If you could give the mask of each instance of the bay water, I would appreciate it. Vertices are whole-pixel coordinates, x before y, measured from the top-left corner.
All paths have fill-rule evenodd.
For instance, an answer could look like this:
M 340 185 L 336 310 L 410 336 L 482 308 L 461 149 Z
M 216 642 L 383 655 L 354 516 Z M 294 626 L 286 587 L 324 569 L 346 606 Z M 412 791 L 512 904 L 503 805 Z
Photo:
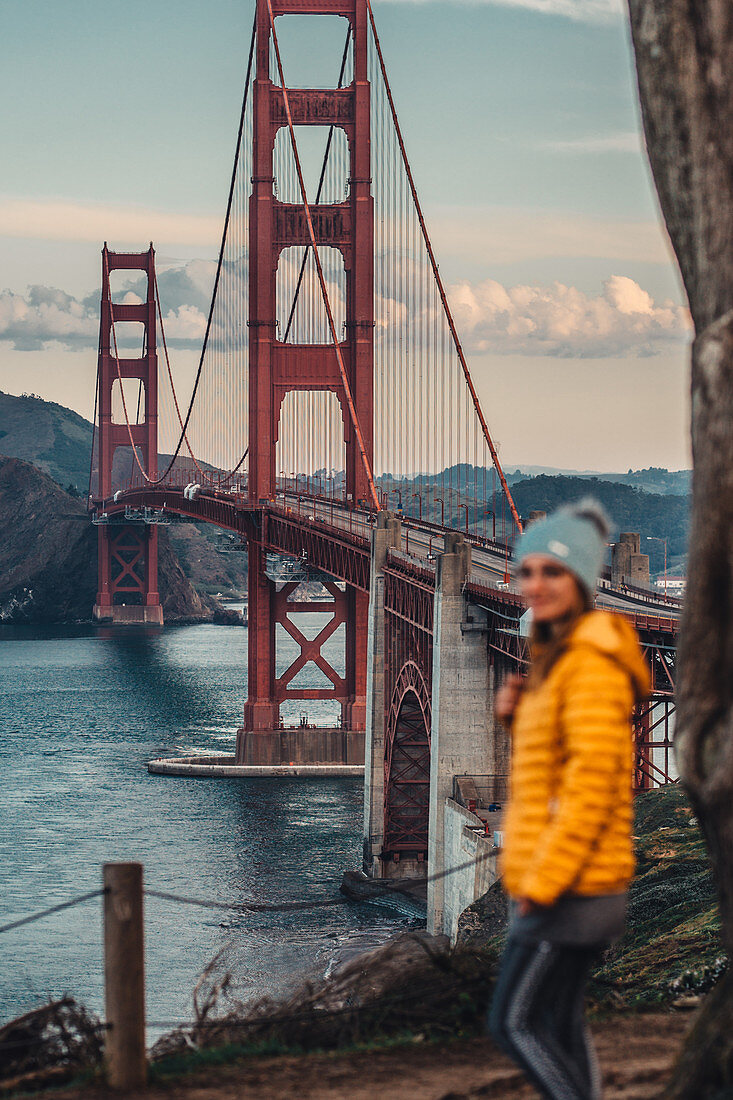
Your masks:
M 245 696 L 247 671 L 246 628 L 199 624 L 152 630 L 85 625 L 57 627 L 0 627 L 0 926 L 99 887 L 104 861 L 142 861 L 147 887 L 225 903 L 297 901 L 337 896 L 342 871 L 359 867 L 361 851 L 362 780 L 240 779 L 180 778 L 148 775 L 145 762 L 157 756 L 232 752 Z M 192 1018 L 192 990 L 205 965 L 218 953 L 233 977 L 233 993 L 241 999 L 284 990 L 304 974 L 323 974 L 338 961 L 387 939 L 406 922 L 395 911 L 352 903 L 296 912 L 258 914 L 201 908 L 148 897 L 145 916 L 148 1015 L 151 1037 L 174 1023 Z M 0 935 L 0 1020 L 9 1019 L 45 999 L 69 993 L 101 1015 L 103 995 L 101 898 Z M 278 638 L 280 668 L 298 653 L 294 642 Z M 329 704 L 307 703 L 309 719 L 325 723 Z M 340 637 L 331 640 L 333 664 L 338 666 Z M 313 686 L 321 686 L 320 673 L 312 665 Z M 309 684 L 307 668 L 298 681 Z

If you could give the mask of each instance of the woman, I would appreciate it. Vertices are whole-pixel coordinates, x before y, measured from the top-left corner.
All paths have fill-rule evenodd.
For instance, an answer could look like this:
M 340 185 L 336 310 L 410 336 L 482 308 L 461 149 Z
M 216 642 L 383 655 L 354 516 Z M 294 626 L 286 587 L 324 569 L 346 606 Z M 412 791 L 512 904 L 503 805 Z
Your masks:
M 626 620 L 609 612 L 592 610 L 608 529 L 606 517 L 593 500 L 563 509 L 527 528 L 514 552 L 521 590 L 532 616 L 531 663 L 527 680 L 511 676 L 497 694 L 495 715 L 512 730 L 511 796 L 505 822 L 501 868 L 510 903 L 510 927 L 490 1014 L 490 1028 L 499 1045 L 521 1066 L 543 1096 L 558 1100 L 594 1100 L 601 1095 L 598 1069 L 584 1020 L 584 989 L 588 971 L 601 951 L 624 932 L 627 887 L 633 873 L 631 784 L 633 747 L 630 719 L 633 704 L 648 694 L 649 678 L 634 629 Z

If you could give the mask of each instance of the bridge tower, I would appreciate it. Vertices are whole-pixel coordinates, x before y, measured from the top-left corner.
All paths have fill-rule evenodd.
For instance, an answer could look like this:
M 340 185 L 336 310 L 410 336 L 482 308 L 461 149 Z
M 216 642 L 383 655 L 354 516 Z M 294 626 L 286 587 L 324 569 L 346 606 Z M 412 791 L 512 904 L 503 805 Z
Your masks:
M 368 485 L 333 344 L 284 343 L 278 339 L 276 294 L 278 266 L 285 248 L 310 244 L 305 204 L 281 202 L 274 194 L 274 155 L 277 133 L 288 124 L 284 93 L 271 66 L 272 30 L 268 0 L 256 0 L 256 68 L 253 89 L 253 186 L 250 202 L 249 265 L 249 321 L 250 419 L 249 498 L 254 508 L 274 498 L 276 486 L 276 445 L 283 401 L 289 390 L 331 391 L 340 402 L 345 450 L 345 504 L 352 508 L 368 497 Z M 340 348 L 368 459 L 373 458 L 373 218 L 370 163 L 370 88 L 367 76 L 368 15 L 365 0 L 269 0 L 274 19 L 287 15 L 337 15 L 350 22 L 353 78 L 347 88 L 287 89 L 292 124 L 342 128 L 349 146 L 349 196 L 342 202 L 315 204 L 307 195 L 317 246 L 337 248 L 343 258 L 346 292 L 346 326 Z M 368 624 L 368 597 L 347 586 L 345 592 L 331 586 L 333 620 L 345 622 L 345 676 L 337 678 L 311 644 L 301 650 L 317 662 L 332 682 L 332 689 L 296 690 L 275 675 L 275 626 L 278 621 L 296 638 L 288 623 L 288 604 L 265 573 L 266 561 L 263 543 L 249 540 L 249 691 L 238 748 L 240 762 L 270 764 L 294 749 L 279 746 L 280 703 L 286 698 L 334 698 L 340 705 L 343 762 L 362 763 L 366 712 L 366 639 Z M 303 612 L 303 604 L 289 610 Z M 329 608 L 319 602 L 318 612 Z
M 97 417 L 95 451 L 98 468 L 97 498 L 101 506 L 97 509 L 98 537 L 98 591 L 93 613 L 95 619 L 102 621 L 163 624 L 158 588 L 158 534 L 156 525 L 112 516 L 107 519 L 103 503 L 111 498 L 116 487 L 114 481 L 115 455 L 119 448 L 126 448 L 126 460 L 117 464 L 126 488 L 130 480 L 130 464 L 133 481 L 144 480 L 138 469 L 133 447 L 144 472 L 153 480 L 157 477 L 158 457 L 158 402 L 156 334 L 156 311 L 153 245 L 144 253 L 111 253 L 105 243 L 102 255 L 102 287 L 98 365 Z M 147 277 L 146 301 L 134 304 L 113 302 L 109 275 L 115 270 L 142 271 Z M 117 324 L 130 322 L 141 325 L 141 357 L 122 358 L 119 354 Z M 134 410 L 119 411 L 125 400 L 125 382 L 138 382 L 135 403 L 138 423 L 131 423 L 129 414 Z

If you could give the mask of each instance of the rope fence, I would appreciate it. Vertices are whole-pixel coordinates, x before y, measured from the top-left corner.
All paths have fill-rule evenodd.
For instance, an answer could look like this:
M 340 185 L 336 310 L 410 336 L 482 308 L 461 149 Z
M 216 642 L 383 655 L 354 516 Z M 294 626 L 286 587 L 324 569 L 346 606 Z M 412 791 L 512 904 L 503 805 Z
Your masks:
M 0 933 L 4 933 L 28 924 L 33 923 L 58 912 L 69 909 L 90 900 L 104 895 L 105 889 L 99 889 L 78 896 L 74 898 L 27 916 L 0 926 Z
M 147 887 L 142 890 L 145 896 L 208 909 L 247 912 L 283 912 L 302 911 L 346 904 L 356 904 L 353 900 L 342 894 L 310 900 L 266 903 L 248 902 L 224 902 L 212 899 L 205 899 Z M 10 931 L 109 893 L 108 888 L 100 888 L 0 926 L 0 934 Z M 482 864 L 492 857 L 492 853 L 486 853 L 419 880 L 422 885 L 444 879 L 452 875 Z M 391 895 L 405 895 L 405 884 L 415 880 L 398 880 L 394 882 L 385 881 L 371 891 L 369 897 L 364 899 L 365 903 Z
M 0 934 L 7 933 L 101 897 L 103 901 L 104 948 L 105 1023 L 90 1025 L 95 1032 L 104 1031 L 105 1074 L 110 1087 L 126 1089 L 143 1086 L 147 1078 L 146 1027 L 199 1031 L 207 1029 L 261 1031 L 312 1018 L 315 1011 L 319 1023 L 333 1017 L 354 1016 L 363 1011 L 371 1013 L 424 997 L 429 991 L 423 982 L 418 990 L 407 990 L 405 994 L 370 997 L 364 1005 L 356 1003 L 334 1009 L 319 1005 L 290 1012 L 255 1013 L 247 1019 L 223 1017 L 185 1021 L 145 1020 L 145 989 L 143 897 L 219 911 L 258 913 L 296 912 L 354 904 L 345 894 L 279 902 L 224 902 L 143 886 L 143 866 L 138 863 L 105 863 L 102 888 L 86 892 L 62 902 L 0 925 Z M 0 1051 L 28 1049 L 42 1045 L 45 1026 L 30 1034 L 23 1034 L 23 1017 L 0 1027 Z M 396 882 L 373 883 L 370 894 L 357 902 L 362 904 L 397 895 L 409 897 L 408 889 L 416 880 L 400 880 Z M 424 885 L 479 866 L 493 855 L 494 850 L 419 880 Z M 38 1012 L 49 1012 L 49 1004 Z

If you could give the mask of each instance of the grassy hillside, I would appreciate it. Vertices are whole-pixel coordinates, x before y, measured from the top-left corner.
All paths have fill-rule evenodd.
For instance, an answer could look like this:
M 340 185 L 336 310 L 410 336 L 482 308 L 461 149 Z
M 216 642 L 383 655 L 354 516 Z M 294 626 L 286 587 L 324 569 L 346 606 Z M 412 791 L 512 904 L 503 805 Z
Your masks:
M 682 788 L 675 785 L 638 795 L 634 801 L 634 832 L 636 871 L 630 887 L 627 928 L 623 938 L 605 952 L 591 982 L 592 1000 L 607 1007 L 669 1005 L 686 995 L 697 995 L 709 989 L 728 965 L 720 935 L 720 923 L 715 884 L 701 831 Z M 507 920 L 507 902 L 499 881 L 461 915 L 459 926 L 459 944 L 497 951 L 503 942 Z
M 91 423 L 73 411 L 62 406 L 33 396 L 16 397 L 0 391 L 0 454 L 21 459 L 37 466 L 65 488 L 70 484 L 76 487 L 82 494 L 86 494 L 89 478 L 90 455 L 93 429 Z

